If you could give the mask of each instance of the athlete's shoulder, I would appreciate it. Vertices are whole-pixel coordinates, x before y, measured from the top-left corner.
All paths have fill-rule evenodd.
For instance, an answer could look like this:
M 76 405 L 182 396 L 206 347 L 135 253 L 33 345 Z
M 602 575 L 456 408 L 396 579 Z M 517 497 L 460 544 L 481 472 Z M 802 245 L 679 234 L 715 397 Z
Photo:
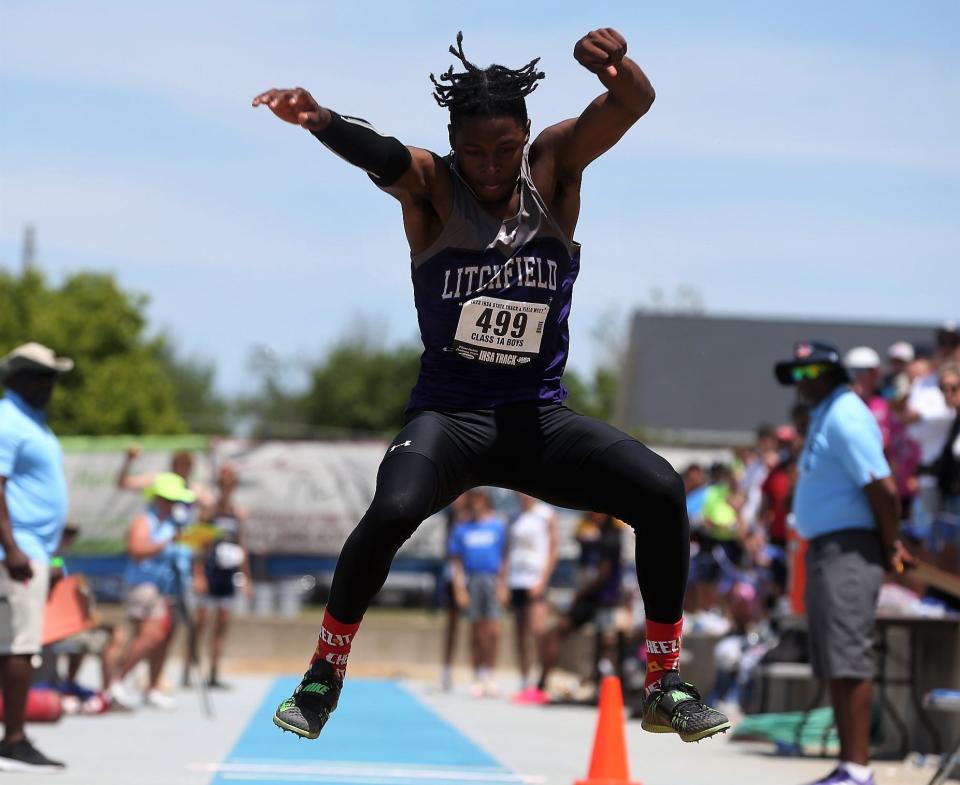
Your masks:
M 411 156 L 410 165 L 407 170 L 396 182 L 382 189 L 402 202 L 415 201 L 433 201 L 437 193 L 449 190 L 450 184 L 449 161 L 429 149 L 407 146 Z

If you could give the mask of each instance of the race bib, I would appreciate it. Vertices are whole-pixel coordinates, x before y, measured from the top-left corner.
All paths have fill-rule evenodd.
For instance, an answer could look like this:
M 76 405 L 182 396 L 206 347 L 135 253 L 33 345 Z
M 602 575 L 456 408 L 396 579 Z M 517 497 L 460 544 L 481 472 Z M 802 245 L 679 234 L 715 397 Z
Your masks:
M 463 303 L 454 341 L 454 350 L 464 358 L 499 365 L 515 366 L 528 363 L 539 354 L 544 327 L 549 309 L 549 304 L 528 303 L 482 296 Z

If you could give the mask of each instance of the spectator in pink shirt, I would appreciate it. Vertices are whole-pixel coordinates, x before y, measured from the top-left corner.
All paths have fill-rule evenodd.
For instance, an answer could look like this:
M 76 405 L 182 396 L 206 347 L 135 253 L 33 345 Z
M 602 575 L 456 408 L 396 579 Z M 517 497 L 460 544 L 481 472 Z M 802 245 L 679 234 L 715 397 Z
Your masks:
M 844 365 L 850 375 L 852 388 L 867 405 L 880 426 L 885 451 L 889 449 L 890 435 L 890 407 L 888 401 L 878 393 L 881 380 L 881 360 L 879 354 L 871 347 L 861 346 L 850 350 L 844 357 Z

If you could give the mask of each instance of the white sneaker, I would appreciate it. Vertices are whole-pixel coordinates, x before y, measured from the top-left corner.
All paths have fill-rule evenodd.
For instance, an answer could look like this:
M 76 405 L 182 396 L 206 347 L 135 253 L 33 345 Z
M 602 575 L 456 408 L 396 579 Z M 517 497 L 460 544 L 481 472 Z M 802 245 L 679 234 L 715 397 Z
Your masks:
M 488 680 L 483 685 L 483 693 L 486 697 L 497 698 L 501 696 L 501 687 L 495 680 Z
M 132 711 L 140 707 L 140 702 L 125 686 L 122 681 L 116 681 L 110 685 L 107 691 L 110 703 L 123 710 Z
M 484 684 L 479 681 L 475 681 L 471 686 L 470 690 L 470 694 L 472 698 L 482 698 L 485 693 Z
M 177 704 L 173 698 L 157 689 L 150 689 L 145 696 L 145 704 L 163 710 L 172 710 L 176 708 Z

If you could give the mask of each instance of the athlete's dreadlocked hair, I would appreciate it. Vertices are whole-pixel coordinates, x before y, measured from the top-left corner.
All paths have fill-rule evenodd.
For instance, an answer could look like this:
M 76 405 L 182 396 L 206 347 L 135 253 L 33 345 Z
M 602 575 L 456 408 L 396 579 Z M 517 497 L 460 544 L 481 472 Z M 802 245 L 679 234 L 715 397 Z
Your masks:
M 477 67 L 466 59 L 462 45 L 463 35 L 460 31 L 457 36 L 457 47 L 450 46 L 449 51 L 460 60 L 467 70 L 462 73 L 454 73 L 453 65 L 437 79 L 431 72 L 430 78 L 435 88 L 433 96 L 439 105 L 450 110 L 450 121 L 454 127 L 458 126 L 461 118 L 473 116 L 502 116 L 513 117 L 525 124 L 527 120 L 525 98 L 537 88 L 537 82 L 545 77 L 545 73 L 535 70 L 540 58 L 536 58 L 522 68 L 514 70 L 495 64 L 483 69 Z

